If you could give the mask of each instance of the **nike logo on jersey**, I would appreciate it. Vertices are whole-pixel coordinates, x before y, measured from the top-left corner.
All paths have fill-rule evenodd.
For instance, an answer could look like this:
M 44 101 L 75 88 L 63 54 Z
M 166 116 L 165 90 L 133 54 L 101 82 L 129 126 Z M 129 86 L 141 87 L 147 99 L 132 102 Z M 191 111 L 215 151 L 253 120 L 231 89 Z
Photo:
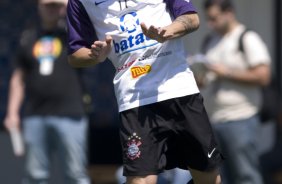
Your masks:
M 210 154 L 208 151 L 208 158 L 211 158 L 212 155 L 216 149 L 215 147 Z
M 106 2 L 108 0 L 103 0 L 105 1 L 95 2 L 95 5 L 97 6 L 102 3 Z

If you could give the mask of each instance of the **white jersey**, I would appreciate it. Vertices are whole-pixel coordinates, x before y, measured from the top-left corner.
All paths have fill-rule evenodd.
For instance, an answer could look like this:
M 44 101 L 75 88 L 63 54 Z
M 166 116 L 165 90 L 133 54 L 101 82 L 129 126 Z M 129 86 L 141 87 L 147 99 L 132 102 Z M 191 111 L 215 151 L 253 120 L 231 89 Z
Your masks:
M 130 0 L 126 1 L 104 0 L 80 0 L 80 5 L 78 6 L 75 1 L 70 1 L 68 7 L 68 23 L 70 31 L 70 39 L 74 38 L 78 31 L 77 25 L 72 22 L 76 20 L 74 14 L 88 14 L 84 21 L 88 20 L 92 22 L 85 25 L 92 25 L 92 29 L 94 29 L 99 40 L 105 40 L 106 35 L 110 35 L 113 39 L 112 50 L 108 58 L 111 60 L 116 70 L 115 76 L 113 80 L 119 111 L 122 111 L 140 106 L 178 97 L 194 94 L 199 92 L 192 72 L 188 67 L 185 56 L 184 46 L 181 38 L 171 40 L 161 43 L 146 37 L 141 31 L 140 23 L 143 22 L 148 26 L 153 25 L 159 27 L 163 27 L 172 23 L 172 12 L 168 12 L 167 5 L 163 0 Z M 80 47 L 76 45 L 74 46 L 70 45 L 71 53 Z M 188 4 L 191 2 L 182 0 L 179 2 Z M 85 12 L 78 12 L 82 7 L 83 6 Z M 70 43 L 75 42 L 71 39 Z

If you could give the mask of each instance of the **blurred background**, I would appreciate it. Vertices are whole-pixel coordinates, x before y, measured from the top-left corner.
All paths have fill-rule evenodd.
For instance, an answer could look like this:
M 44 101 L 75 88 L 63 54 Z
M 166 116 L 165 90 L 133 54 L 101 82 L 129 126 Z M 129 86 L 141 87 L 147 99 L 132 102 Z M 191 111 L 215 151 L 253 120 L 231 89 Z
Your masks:
M 90 120 L 88 136 L 88 141 L 89 171 L 94 183 L 99 184 L 110 183 L 114 183 L 114 175 L 116 170 L 121 163 L 121 157 L 118 133 L 118 120 L 117 107 L 113 91 L 112 80 L 114 74 L 114 70 L 110 62 L 105 62 L 93 68 L 84 69 L 83 75 L 83 79 L 87 85 L 89 96 L 85 99 Z M 36 0 L 0 0 L 0 184 L 19 184 L 23 175 L 23 158 L 14 157 L 10 137 L 3 127 L 3 120 L 6 110 L 8 84 L 11 72 L 10 60 L 15 52 L 16 44 L 21 32 L 36 16 Z M 275 80 L 275 88 L 280 96 L 282 87 L 281 62 L 282 55 L 281 48 L 282 9 L 281 0 L 234 0 L 238 19 L 249 28 L 254 30 L 259 33 L 267 45 L 273 61 L 272 69 Z M 278 124 L 281 123 L 279 118 L 275 118 L 272 122 L 264 123 L 261 129 L 261 146 L 260 150 L 263 161 L 270 164 L 270 175 L 274 178 L 277 183 L 282 183 L 282 165 L 280 165 L 282 158 L 282 143 L 279 142 L 279 135 Z M 201 42 L 204 36 L 207 32 L 207 28 L 201 0 L 194 0 L 193 3 L 197 7 L 201 21 L 201 26 L 198 31 L 193 33 L 186 37 L 187 54 L 195 54 L 199 52 Z M 61 180 L 59 168 L 55 165 L 52 169 L 53 174 L 51 178 L 52 183 L 59 184 Z M 57 162 L 55 157 L 54 162 Z

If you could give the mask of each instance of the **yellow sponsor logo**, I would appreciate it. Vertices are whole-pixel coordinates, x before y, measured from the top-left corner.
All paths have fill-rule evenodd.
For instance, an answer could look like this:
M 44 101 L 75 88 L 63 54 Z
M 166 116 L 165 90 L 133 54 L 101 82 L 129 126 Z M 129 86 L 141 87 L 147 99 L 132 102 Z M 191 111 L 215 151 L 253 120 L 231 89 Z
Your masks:
M 138 66 L 132 67 L 131 69 L 131 73 L 133 78 L 136 78 L 140 76 L 150 72 L 151 70 L 151 65 L 145 65 L 144 67 Z

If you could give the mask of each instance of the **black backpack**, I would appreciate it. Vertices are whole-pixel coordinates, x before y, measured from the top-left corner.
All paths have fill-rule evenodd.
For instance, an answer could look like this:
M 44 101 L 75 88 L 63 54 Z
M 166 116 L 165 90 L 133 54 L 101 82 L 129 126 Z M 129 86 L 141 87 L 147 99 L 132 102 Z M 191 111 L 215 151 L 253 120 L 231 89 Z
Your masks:
M 262 93 L 262 105 L 258 115 L 262 123 L 263 122 L 267 122 L 269 121 L 277 118 L 277 116 L 279 109 L 279 96 L 277 86 L 279 85 L 276 85 L 275 79 L 272 75 L 270 83 L 266 86 L 261 87 Z M 238 48 L 240 52 L 245 53 L 243 42 L 244 35 L 249 31 L 251 31 L 249 29 L 245 29 L 241 34 L 239 38 L 239 44 Z

